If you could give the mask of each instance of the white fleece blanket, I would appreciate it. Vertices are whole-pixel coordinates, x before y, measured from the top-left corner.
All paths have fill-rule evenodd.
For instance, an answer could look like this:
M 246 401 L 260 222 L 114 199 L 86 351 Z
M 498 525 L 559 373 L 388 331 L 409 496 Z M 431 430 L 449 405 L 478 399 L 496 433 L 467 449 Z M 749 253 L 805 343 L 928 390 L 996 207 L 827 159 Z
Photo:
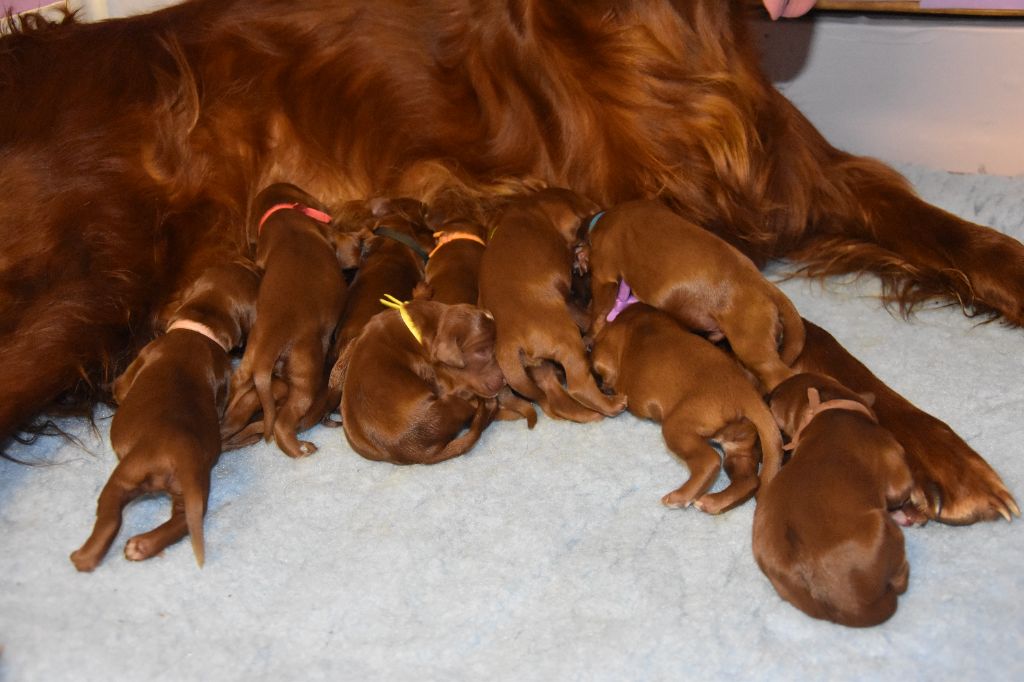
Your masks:
M 665 451 L 658 426 L 626 415 L 590 426 L 542 420 L 532 432 L 521 422 L 496 424 L 469 455 L 434 467 L 399 467 L 364 460 L 351 451 L 340 432 L 319 428 L 310 435 L 321 451 L 296 462 L 266 444 L 226 454 L 216 469 L 206 528 L 207 566 L 198 570 L 187 541 L 144 563 L 129 563 L 120 553 L 126 538 L 161 523 L 170 509 L 165 497 L 131 504 L 115 547 L 94 574 L 77 574 L 67 557 L 90 532 L 97 496 L 114 464 L 103 412 L 98 433 L 71 423 L 81 445 L 47 438 L 10 454 L 54 463 L 36 468 L 0 463 L 0 681 L 303 679 L 401 680 L 563 680 L 1024 679 L 1024 546 L 1021 521 L 954 527 L 933 524 L 905 532 L 912 579 L 895 616 L 883 626 L 858 631 L 809 618 L 779 598 L 750 556 L 751 502 L 721 517 L 664 508 L 658 498 L 682 482 L 686 469 Z M 790 281 L 782 285 L 805 316 L 825 327 L 889 384 L 952 426 L 995 467 L 1019 501 L 1024 499 L 1024 332 L 975 322 L 948 308 L 926 310 L 908 324 L 881 309 L 874 279 L 854 283 Z M 1024 179 L 960 175 L 903 167 L 926 200 L 1024 239 Z

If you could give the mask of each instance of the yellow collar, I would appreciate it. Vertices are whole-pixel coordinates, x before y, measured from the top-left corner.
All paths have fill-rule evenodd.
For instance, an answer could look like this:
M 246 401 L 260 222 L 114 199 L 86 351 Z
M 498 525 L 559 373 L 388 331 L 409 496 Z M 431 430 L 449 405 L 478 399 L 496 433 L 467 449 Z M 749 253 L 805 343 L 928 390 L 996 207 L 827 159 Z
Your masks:
M 386 294 L 384 298 L 379 301 L 385 306 L 399 311 L 403 321 L 418 343 L 422 344 L 422 333 L 412 319 L 406 307 L 408 302 L 403 302 L 390 294 Z

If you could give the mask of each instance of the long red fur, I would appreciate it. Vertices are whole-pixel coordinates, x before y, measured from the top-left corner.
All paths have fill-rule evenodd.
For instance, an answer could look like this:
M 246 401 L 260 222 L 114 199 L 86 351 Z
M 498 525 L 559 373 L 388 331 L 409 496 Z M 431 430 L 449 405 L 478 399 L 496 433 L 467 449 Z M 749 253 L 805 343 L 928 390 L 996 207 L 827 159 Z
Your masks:
M 727 239 L 757 261 L 796 252 L 817 276 L 856 269 L 883 273 L 897 299 L 908 304 L 933 293 L 961 302 L 971 311 L 997 314 L 1013 325 L 1024 322 L 1024 248 L 1014 240 L 921 203 L 900 176 L 878 163 L 833 149 L 762 74 L 745 23 L 749 4 L 740 0 L 244 0 L 194 0 L 147 15 L 93 24 L 30 22 L 0 40 L 0 352 L 5 361 L 0 438 L 9 436 L 57 398 L 85 385 L 97 395 L 139 347 L 175 291 L 221 253 L 242 248 L 254 193 L 271 182 L 290 181 L 331 205 L 375 195 L 430 197 L 453 189 L 482 201 L 517 180 L 569 187 L 604 205 L 641 197 L 660 197 L 693 221 Z M 959 520 L 993 516 L 993 508 L 976 500 Z

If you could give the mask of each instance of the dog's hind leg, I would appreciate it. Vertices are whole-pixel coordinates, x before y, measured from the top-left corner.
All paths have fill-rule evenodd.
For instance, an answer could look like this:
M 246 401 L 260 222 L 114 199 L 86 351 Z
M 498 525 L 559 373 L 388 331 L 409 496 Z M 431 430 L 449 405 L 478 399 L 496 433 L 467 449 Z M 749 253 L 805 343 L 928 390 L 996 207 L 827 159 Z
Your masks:
M 184 498 L 179 494 L 172 494 L 172 513 L 168 520 L 159 526 L 145 533 L 137 535 L 129 539 L 125 546 L 124 553 L 125 557 L 132 561 L 139 561 L 148 559 L 162 552 L 165 548 L 181 539 L 187 535 L 188 529 Z
M 562 419 L 580 423 L 596 422 L 604 418 L 602 414 L 587 407 L 578 402 L 569 395 L 564 386 L 558 370 L 552 361 L 543 361 L 540 365 L 531 367 L 526 371 L 543 394 L 536 400 L 546 415 L 554 419 Z
M 557 344 L 553 359 L 561 365 L 565 372 L 567 392 L 571 397 L 584 406 L 601 414 L 610 417 L 620 413 L 626 408 L 626 397 L 622 395 L 610 395 L 603 393 L 597 385 L 596 380 L 584 350 L 583 342 L 573 326 L 574 335 L 568 335 Z
M 92 571 L 103 559 L 117 535 L 122 524 L 122 515 L 125 505 L 141 493 L 135 482 L 128 480 L 128 472 L 131 466 L 121 462 L 115 468 L 100 494 L 97 504 L 97 516 L 93 531 L 84 544 L 69 556 L 77 570 L 85 572 Z
M 663 504 L 675 508 L 684 508 L 690 506 L 712 486 L 721 469 L 721 461 L 718 454 L 701 434 L 704 426 L 691 418 L 692 407 L 684 401 L 663 419 L 662 430 L 664 439 L 669 450 L 683 460 L 690 472 L 690 477 L 683 485 L 662 497 Z
M 289 456 L 295 458 L 309 456 L 317 451 L 317 446 L 311 442 L 298 440 L 297 433 L 303 425 L 304 419 L 317 404 L 324 408 L 326 401 L 316 399 L 322 396 L 324 353 L 313 344 L 305 343 L 298 343 L 292 347 L 284 368 L 284 373 L 288 387 L 288 394 L 275 419 L 272 426 L 274 438 L 279 448 Z M 313 426 L 323 415 L 318 413 L 308 421 L 308 425 Z
M 700 510 L 710 514 L 722 513 L 742 504 L 752 497 L 759 487 L 758 466 L 761 459 L 757 445 L 758 431 L 748 419 L 744 418 L 728 424 L 716 433 L 714 437 L 720 444 L 724 452 L 723 466 L 730 480 L 729 486 L 715 493 L 705 493 L 693 503 Z

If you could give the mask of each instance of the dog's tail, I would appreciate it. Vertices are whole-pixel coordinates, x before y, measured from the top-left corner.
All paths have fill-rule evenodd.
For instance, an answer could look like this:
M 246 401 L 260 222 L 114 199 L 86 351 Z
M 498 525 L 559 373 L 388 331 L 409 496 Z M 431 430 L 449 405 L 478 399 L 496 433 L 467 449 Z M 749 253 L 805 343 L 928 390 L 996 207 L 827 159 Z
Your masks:
M 783 457 L 783 447 L 782 436 L 771 412 L 765 403 L 760 400 L 752 401 L 746 415 L 757 430 L 762 454 L 762 463 L 760 473 L 760 490 L 764 489 L 774 476 L 781 470 Z
M 190 481 L 183 481 L 183 500 L 186 523 L 197 565 L 202 569 L 205 561 L 204 520 L 208 500 L 209 486 L 209 477 L 196 470 Z
M 523 364 L 522 352 L 518 344 L 499 344 L 495 350 L 496 359 L 509 386 L 518 394 L 534 402 L 540 402 L 545 398 L 544 394 L 527 372 Z
M 783 333 L 779 355 L 782 361 L 788 366 L 792 366 L 803 350 L 806 333 L 803 320 L 794 304 L 782 291 L 773 285 L 773 298 L 778 311 Z
M 264 368 L 256 366 L 251 377 L 263 411 L 264 435 L 266 441 L 270 441 L 272 437 L 276 420 L 276 402 L 273 390 L 273 363 L 268 367 Z

